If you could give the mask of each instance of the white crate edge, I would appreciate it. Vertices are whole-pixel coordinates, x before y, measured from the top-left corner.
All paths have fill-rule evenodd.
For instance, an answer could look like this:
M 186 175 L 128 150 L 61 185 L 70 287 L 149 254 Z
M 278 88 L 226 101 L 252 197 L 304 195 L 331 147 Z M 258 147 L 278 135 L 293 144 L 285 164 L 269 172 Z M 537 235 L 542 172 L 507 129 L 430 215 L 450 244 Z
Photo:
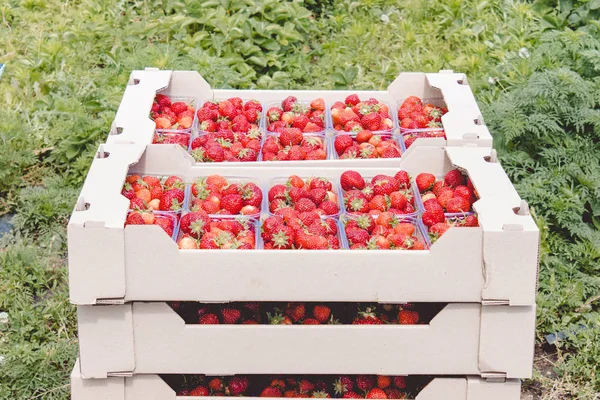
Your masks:
M 106 143 L 134 143 L 151 144 L 154 132 L 154 122 L 148 118 L 155 94 L 159 92 L 176 97 L 192 97 L 200 103 L 209 100 L 233 96 L 245 98 L 255 98 L 264 104 L 293 95 L 302 100 L 308 100 L 322 96 L 328 104 L 354 93 L 362 97 L 376 97 L 391 104 L 394 108 L 389 111 L 394 114 L 398 102 L 413 94 L 423 98 L 442 98 L 450 110 L 442 118 L 447 140 L 442 142 L 450 146 L 459 146 L 467 144 L 486 147 L 492 147 L 492 136 L 483 122 L 482 116 L 465 74 L 442 71 L 438 73 L 408 72 L 401 73 L 388 87 L 386 91 L 316 90 L 248 90 L 212 89 L 205 79 L 195 71 L 179 71 L 147 69 L 132 72 Z M 421 145 L 425 141 L 417 141 L 415 145 Z
M 426 325 L 385 325 L 373 326 L 339 325 L 306 326 L 302 325 L 210 325 L 188 324 L 165 302 L 136 302 L 121 305 L 91 306 L 78 306 L 79 343 L 82 375 L 87 378 L 101 378 L 126 372 L 136 374 L 163 373 L 202 373 L 210 375 L 263 374 L 279 373 L 284 374 L 347 374 L 416 375 L 471 375 L 500 374 L 509 378 L 531 378 L 534 348 L 535 306 L 488 306 L 475 303 L 449 303 Z M 349 350 L 359 343 L 362 353 L 376 356 L 358 357 Z M 281 348 L 286 348 L 286 357 L 281 357 Z
M 397 166 L 414 175 L 426 171 L 441 174 L 454 165 L 468 171 L 481 197 L 473 206 L 479 215 L 481 228 L 452 228 L 426 252 L 333 250 L 314 252 L 249 250 L 242 253 L 234 251 L 179 251 L 175 243 L 157 227 L 124 226 L 129 201 L 119 194 L 129 167 L 137 162 L 132 171 L 156 174 L 174 173 L 189 179 L 195 176 L 216 173 L 260 177 L 264 179 L 293 173 L 306 176 L 319 175 L 335 179 L 347 168 L 260 168 L 232 169 L 225 166 L 199 167 L 180 159 L 170 159 L 168 151 L 182 151 L 162 145 L 146 149 L 143 145 L 104 145 L 103 150 L 108 158 L 95 158 L 68 226 L 69 266 L 71 301 L 76 304 L 96 304 L 98 299 L 145 300 L 193 300 L 216 301 L 252 300 L 351 301 L 461 301 L 474 302 L 496 300 L 515 305 L 531 305 L 535 303 L 539 238 L 539 231 L 530 215 L 517 215 L 513 210 L 520 206 L 521 200 L 500 164 L 485 161 L 489 148 L 457 148 L 415 147 Z M 397 169 L 354 168 L 365 173 L 394 173 Z M 192 277 L 207 284 L 195 291 L 187 284 Z M 228 289 L 220 285 L 229 274 L 238 277 Z M 315 273 L 323 276 L 322 284 L 314 283 Z M 304 289 L 291 290 L 286 280 Z M 462 263 L 457 264 L 447 257 L 453 256 Z M 466 249 L 465 241 L 474 247 Z M 411 276 L 421 284 L 416 286 Z M 379 263 L 373 265 L 373 256 Z
M 188 396 L 179 396 L 157 375 L 142 375 L 130 377 L 112 377 L 104 379 L 84 379 L 80 373 L 77 361 L 71 374 L 71 400 L 188 400 L 192 398 Z M 507 380 L 503 382 L 489 382 L 479 377 L 436 377 L 416 396 L 414 400 L 519 400 L 521 384 L 519 379 Z M 229 397 L 194 397 L 192 399 L 208 400 L 225 400 Z M 248 397 L 248 399 L 257 400 L 260 398 Z

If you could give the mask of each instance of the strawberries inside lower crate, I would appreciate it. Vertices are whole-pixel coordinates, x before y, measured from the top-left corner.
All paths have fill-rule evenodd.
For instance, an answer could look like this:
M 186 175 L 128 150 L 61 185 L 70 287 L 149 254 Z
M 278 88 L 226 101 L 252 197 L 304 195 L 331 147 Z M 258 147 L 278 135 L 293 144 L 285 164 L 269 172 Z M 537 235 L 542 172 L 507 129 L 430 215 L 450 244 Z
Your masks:
M 419 303 L 389 304 L 342 302 L 236 302 L 220 304 L 193 302 L 175 302 L 168 303 L 182 318 L 188 324 L 231 324 L 254 325 L 258 324 L 287 325 L 392 325 L 400 324 L 405 325 L 428 324 L 444 307 L 445 303 Z
M 180 396 L 219 396 L 309 398 L 334 398 L 402 399 L 415 397 L 433 378 L 426 376 L 405 376 L 359 375 L 246 375 L 224 376 L 189 375 L 160 375 L 163 380 Z

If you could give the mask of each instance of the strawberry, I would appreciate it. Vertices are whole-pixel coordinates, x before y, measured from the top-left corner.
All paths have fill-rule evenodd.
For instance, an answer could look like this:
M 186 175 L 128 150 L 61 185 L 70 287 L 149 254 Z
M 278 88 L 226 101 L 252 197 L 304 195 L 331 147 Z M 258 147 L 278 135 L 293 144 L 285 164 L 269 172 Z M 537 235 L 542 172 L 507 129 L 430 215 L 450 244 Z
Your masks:
M 422 173 L 418 175 L 417 174 L 416 180 L 417 186 L 420 192 L 423 193 L 428 190 L 430 190 L 433 186 L 435 182 L 435 177 L 433 174 L 427 173 Z
M 186 214 L 181 218 L 180 223 L 180 229 L 184 234 L 188 234 L 197 238 L 201 238 L 204 233 L 208 227 L 210 221 L 207 214 L 203 211 L 199 211 L 197 212 L 191 212 Z
M 406 384 L 405 377 L 403 376 L 394 376 L 393 379 L 394 386 L 397 388 L 402 389 L 406 388 Z
M 209 313 L 201 316 L 199 320 L 199 324 L 219 324 L 219 320 L 216 314 Z M 218 390 L 219 389 L 214 389 L 212 385 L 211 384 L 211 388 L 214 390 Z
M 444 176 L 444 181 L 446 185 L 452 188 L 455 188 L 460 185 L 465 185 L 466 183 L 466 178 L 459 170 L 455 169 L 454 169 L 450 171 Z
M 331 311 L 329 307 L 322 305 L 318 305 L 314 307 L 313 312 L 314 317 L 321 323 L 325 323 L 329 318 L 331 314 Z
M 388 398 L 385 392 L 381 389 L 377 388 L 373 388 L 367 393 L 366 398 L 369 399 L 386 399 Z
M 218 110 L 220 115 L 230 120 L 232 120 L 237 116 L 238 112 L 235 106 L 232 102 L 228 100 L 223 100 L 225 101 L 221 101 L 218 105 Z
M 465 213 L 470 211 L 471 205 L 468 200 L 463 197 L 458 196 L 448 200 L 446 207 L 447 212 L 452 213 Z
M 302 142 L 303 136 L 301 130 L 296 128 L 285 128 L 282 132 L 279 137 L 280 141 L 283 146 L 289 146 L 298 145 Z
M 283 109 L 276 107 L 270 107 L 266 114 L 268 120 L 272 122 L 274 122 L 279 121 L 283 113 Z
M 356 377 L 356 384 L 358 389 L 362 391 L 366 392 L 373 388 L 375 382 L 374 381 L 374 377 L 370 375 L 359 375 L 357 376 Z
M 313 110 L 324 111 L 325 109 L 325 104 L 324 99 L 320 98 L 313 100 L 310 104 L 310 108 Z
M 261 393 L 260 392 L 260 397 L 282 397 L 282 393 L 280 389 L 276 387 L 268 387 L 264 389 L 263 389 Z
M 340 180 L 340 184 L 343 190 L 347 191 L 354 189 L 362 190 L 365 186 L 365 182 L 363 177 L 359 173 L 355 171 L 349 170 L 341 174 Z
M 417 311 L 407 310 L 400 310 L 398 314 L 398 323 L 404 325 L 413 325 L 418 324 L 419 320 L 419 315 Z
M 126 219 L 125 225 L 144 225 L 145 221 L 141 214 L 138 212 L 133 212 L 129 213 Z
M 239 214 L 244 204 L 242 196 L 238 194 L 231 194 L 222 197 L 220 204 L 222 209 L 228 213 L 234 215 Z
M 291 111 L 294 105 L 297 101 L 297 98 L 293 96 L 289 96 L 283 100 L 281 104 L 284 111 Z
M 422 215 L 422 221 L 426 226 L 430 227 L 437 223 L 445 222 L 445 216 L 442 207 L 435 200 L 433 205 L 429 206 Z
M 197 386 L 186 395 L 187 396 L 192 396 L 205 397 L 210 395 L 209 389 L 203 386 Z M 183 396 L 183 394 L 178 393 L 178 396 Z
M 160 211 L 179 211 L 181 208 L 184 201 L 185 193 L 180 189 L 172 189 L 165 191 L 160 199 Z
M 175 188 L 180 189 L 184 189 L 185 185 L 185 184 L 181 178 L 177 176 L 169 176 L 165 181 L 163 185 L 164 189 L 167 190 Z
M 343 398 L 350 399 L 362 399 L 365 397 L 361 396 L 355 392 L 351 391 L 348 392 L 346 392 L 343 396 Z
M 316 208 L 315 203 L 311 200 L 307 198 L 300 198 L 296 203 L 294 207 L 298 212 L 302 212 L 311 211 L 315 209 Z
M 476 215 L 469 215 L 465 218 L 464 222 L 464 226 L 467 227 L 475 227 L 479 226 L 478 221 L 478 219 Z
M 377 387 L 381 389 L 385 389 L 389 387 L 391 384 L 391 377 L 387 376 L 378 375 L 376 379 L 377 381 Z
M 241 314 L 240 310 L 232 308 L 225 308 L 221 310 L 221 314 L 222 318 L 224 324 L 234 324 L 240 319 L 241 315 Z
M 358 95 L 354 94 L 347 96 L 344 102 L 345 102 L 345 104 L 349 106 L 353 106 L 359 103 L 360 101 Z
M 239 396 L 244 394 L 247 390 L 249 386 L 249 382 L 247 377 L 241 376 L 233 376 L 229 381 L 226 390 L 226 394 L 229 394 L 233 396 Z
M 374 111 L 363 116 L 361 120 L 361 124 L 364 129 L 371 131 L 378 131 L 382 121 L 380 115 Z
M 363 229 L 349 229 L 351 230 L 346 230 L 346 233 L 347 239 L 350 245 L 358 244 L 361 245 L 365 245 L 366 243 L 369 239 L 369 232 Z

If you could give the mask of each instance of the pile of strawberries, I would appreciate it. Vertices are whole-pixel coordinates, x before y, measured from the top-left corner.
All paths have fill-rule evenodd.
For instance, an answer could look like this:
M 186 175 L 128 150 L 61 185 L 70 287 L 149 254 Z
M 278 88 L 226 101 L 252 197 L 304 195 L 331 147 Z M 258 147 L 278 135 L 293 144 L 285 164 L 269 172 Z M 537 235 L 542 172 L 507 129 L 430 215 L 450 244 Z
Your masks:
M 325 104 L 322 98 L 315 99 L 308 104 L 299 101 L 293 96 L 289 96 L 281 102 L 281 107 L 271 107 L 266 111 L 267 131 L 281 133 L 284 128 L 296 128 L 305 133 L 312 132 L 315 133 L 325 131 Z
M 130 210 L 176 211 L 180 211 L 183 205 L 185 196 L 184 189 L 185 185 L 182 179 L 176 176 L 170 176 L 165 179 L 150 175 L 145 176 L 135 175 L 129 175 L 126 179 L 121 194 L 130 200 Z
M 318 325 L 322 324 L 349 325 L 407 325 L 426 324 L 444 307 L 437 304 L 422 303 L 389 304 L 367 303 L 335 302 L 322 303 L 318 302 L 235 302 L 224 304 L 217 304 L 193 302 L 169 302 L 170 306 L 185 320 L 186 324 L 196 324 L 281 325 Z
M 254 182 L 236 182 L 230 181 L 225 177 L 215 174 L 207 177 L 203 177 L 195 179 L 191 186 L 191 195 L 189 207 L 190 211 L 198 211 L 202 210 L 209 214 L 236 215 L 256 215 L 260 213 L 263 196 L 261 189 Z
M 404 219 L 395 215 L 391 212 L 382 212 L 376 217 L 366 214 L 348 219 L 345 224 L 344 228 L 350 249 L 383 250 L 393 249 L 400 250 L 425 250 L 425 244 L 423 240 L 419 238 L 418 232 L 418 228 L 412 220 Z
M 289 128 L 282 128 L 278 134 L 268 134 L 262 148 L 262 161 L 288 161 L 311 160 L 325 160 L 327 156 L 326 144 L 324 136 L 319 134 L 305 134 L 298 128 L 293 127 Z
M 314 212 L 320 215 L 334 215 L 338 213 L 339 209 L 337 191 L 332 184 L 327 178 L 317 177 L 312 177 L 304 179 L 296 175 L 291 175 L 287 180 L 285 184 L 276 184 L 271 187 L 268 193 L 269 209 L 271 213 L 283 215 L 281 213 L 288 210 L 295 210 L 300 213 L 309 212 Z
M 194 107 L 183 101 L 173 102 L 168 96 L 160 94 L 156 94 L 151 110 L 151 118 L 153 119 L 158 130 L 186 130 L 192 127 L 194 116 Z
M 181 146 L 187 150 L 190 140 L 190 133 L 183 133 L 161 132 L 155 132 L 153 139 L 153 144 L 177 144 Z
M 161 227 L 169 236 L 173 236 L 175 224 L 176 219 L 174 215 L 162 214 L 152 211 L 145 211 L 132 211 L 128 213 L 126 220 L 125 225 L 157 225 Z
M 282 398 L 334 398 L 357 399 L 406 399 L 411 394 L 419 391 L 431 380 L 426 378 L 397 376 L 371 375 L 270 375 L 238 375 L 223 377 L 216 377 L 200 375 L 174 376 L 165 377 L 169 381 L 177 380 L 170 384 L 176 388 L 176 396 L 228 396 Z
M 261 145 L 261 133 L 259 127 L 262 106 L 257 100 L 251 100 L 245 103 L 238 96 L 218 102 L 206 102 L 197 112 L 201 134 L 192 141 L 191 148 L 191 154 L 197 162 L 245 162 L 257 160 Z
M 333 127 L 336 131 L 357 132 L 362 130 L 377 131 L 391 131 L 393 127 L 393 120 L 390 118 L 389 109 L 387 105 L 373 98 L 363 101 L 355 94 L 347 96 L 344 102 L 339 101 L 333 104 L 330 111 L 332 119 Z
M 471 213 L 472 209 L 472 205 L 477 199 L 475 190 L 470 179 L 457 169 L 453 169 L 447 173 L 442 180 L 437 180 L 433 174 L 427 173 L 421 173 L 416 178 L 416 183 L 421 196 L 421 200 L 425 210 L 422 216 L 423 223 L 428 227 L 430 236 L 434 239 L 439 238 L 451 226 L 465 226 L 467 227 L 478 226 L 478 221 L 476 216 Z M 461 214 L 459 219 L 448 220 L 449 214 L 455 214 L 451 217 L 456 217 L 456 214 Z
M 203 132 L 217 132 L 227 130 L 237 133 L 247 133 L 253 129 L 258 128 L 262 111 L 262 106 L 260 102 L 256 100 L 250 100 L 244 103 L 242 99 L 238 97 L 233 97 L 228 99 L 216 102 L 208 101 L 204 103 L 200 109 L 196 112 L 199 123 L 199 130 Z
M 179 248 L 184 250 L 203 249 L 230 249 L 247 250 L 256 248 L 255 221 L 247 218 L 231 218 L 217 217 L 211 218 L 204 210 L 186 213 L 181 217 L 178 244 Z
M 398 110 L 398 118 L 401 130 L 430 129 L 442 129 L 441 117 L 449 111 L 444 107 L 437 107 L 431 104 L 423 104 L 422 100 L 416 96 L 409 96 L 402 104 Z
M 356 171 L 350 170 L 344 172 L 340 178 L 340 184 L 344 192 L 344 204 L 347 212 L 353 214 L 361 214 L 368 213 L 374 215 L 387 211 L 393 214 L 411 214 L 415 212 L 414 199 L 411 188 L 410 177 L 406 171 L 399 171 L 393 176 L 382 175 L 382 174 L 374 176 L 370 181 L 366 181 L 362 175 Z
M 313 211 L 307 211 L 301 212 L 290 208 L 278 211 L 278 215 L 268 217 L 262 224 L 262 237 L 264 241 L 264 249 L 269 250 L 297 249 L 316 250 L 339 249 L 340 245 L 337 223 L 334 218 L 321 218 L 317 212 Z
M 334 141 L 334 147 L 337 154 L 340 159 L 353 159 L 360 158 L 364 159 L 373 158 L 399 158 L 401 155 L 400 147 L 390 134 L 379 135 L 375 134 L 368 130 L 362 130 L 354 134 L 337 134 Z

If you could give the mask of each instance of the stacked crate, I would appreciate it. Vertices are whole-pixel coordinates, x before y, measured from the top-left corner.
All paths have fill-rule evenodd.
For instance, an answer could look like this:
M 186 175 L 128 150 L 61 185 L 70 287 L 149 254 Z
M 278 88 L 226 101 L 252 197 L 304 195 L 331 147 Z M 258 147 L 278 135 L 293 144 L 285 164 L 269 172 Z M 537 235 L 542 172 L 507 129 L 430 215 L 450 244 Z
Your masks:
M 68 227 L 71 301 L 78 306 L 80 358 L 72 374 L 72 399 L 160 400 L 175 399 L 177 394 L 160 375 L 175 374 L 233 375 L 238 374 L 324 374 L 426 375 L 435 377 L 417 394 L 417 399 L 519 399 L 520 379 L 532 376 L 539 232 L 528 211 L 497 160 L 492 141 L 464 75 L 445 71 L 435 74 L 403 73 L 384 91 L 282 91 L 214 90 L 195 72 L 158 70 L 133 71 L 108 139 L 97 152 Z M 247 177 L 260 184 L 266 197 L 271 180 L 294 174 L 303 177 L 322 176 L 338 184 L 340 175 L 349 168 L 370 176 L 406 170 L 412 178 L 425 171 L 440 177 L 455 167 L 469 176 L 480 198 L 473 206 L 479 220 L 479 227 L 452 228 L 425 250 L 264 250 L 259 243 L 255 250 L 179 250 L 176 242 L 157 226 L 124 226 L 130 202 L 120 194 L 127 174 L 177 175 L 189 183 L 198 177 L 215 174 Z M 392 115 L 402 100 L 412 95 L 444 103 L 450 111 L 442 118 L 445 137 L 419 138 L 406 150 L 397 119 L 392 132 L 403 146 L 401 159 L 339 160 L 330 152 L 327 160 L 290 162 L 284 161 L 237 163 L 195 163 L 189 153 L 178 145 L 152 144 L 156 125 L 147 117 L 156 93 L 192 100 L 197 107 L 208 100 L 236 97 L 259 100 L 264 106 L 292 94 L 302 101 L 322 96 L 328 107 L 352 93 L 388 102 Z M 206 303 L 298 301 L 307 302 L 446 303 L 427 325 L 314 325 L 188 325 L 167 302 L 198 301 Z M 334 133 L 329 125 L 326 136 L 330 147 Z M 197 120 L 187 134 L 198 135 Z

